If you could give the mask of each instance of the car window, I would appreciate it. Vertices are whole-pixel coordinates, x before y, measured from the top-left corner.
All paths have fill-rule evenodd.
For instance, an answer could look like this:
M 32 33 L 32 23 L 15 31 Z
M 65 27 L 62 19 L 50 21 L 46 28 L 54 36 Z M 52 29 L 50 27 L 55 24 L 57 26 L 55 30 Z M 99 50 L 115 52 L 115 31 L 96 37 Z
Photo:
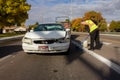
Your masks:
M 41 25 L 37 26 L 34 30 L 35 31 L 46 31 L 46 30 L 45 26 Z
M 36 31 L 64 31 L 65 30 L 63 26 L 58 24 L 42 24 L 38 26 L 33 30 Z

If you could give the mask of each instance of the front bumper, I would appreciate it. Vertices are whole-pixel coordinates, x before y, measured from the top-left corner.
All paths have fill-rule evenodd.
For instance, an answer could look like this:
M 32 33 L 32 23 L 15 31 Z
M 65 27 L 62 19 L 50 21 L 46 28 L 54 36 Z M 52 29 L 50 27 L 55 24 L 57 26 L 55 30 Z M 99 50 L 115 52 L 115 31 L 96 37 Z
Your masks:
M 54 53 L 65 52 L 69 49 L 70 43 L 71 42 L 66 42 L 68 43 L 61 43 L 47 44 L 32 44 L 32 45 L 24 43 L 23 42 L 22 47 L 24 51 L 24 52 L 29 53 Z M 49 48 L 46 49 L 42 49 L 41 51 L 40 47 L 42 46 L 46 46 Z

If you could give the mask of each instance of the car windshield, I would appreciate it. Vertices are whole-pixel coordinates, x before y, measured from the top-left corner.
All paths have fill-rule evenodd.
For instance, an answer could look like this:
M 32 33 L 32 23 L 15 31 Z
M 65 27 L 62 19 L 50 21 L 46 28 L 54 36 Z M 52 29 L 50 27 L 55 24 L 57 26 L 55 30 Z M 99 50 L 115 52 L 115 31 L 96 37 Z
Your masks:
M 38 26 L 33 30 L 36 31 L 64 31 L 65 30 L 63 26 L 59 24 L 42 24 Z

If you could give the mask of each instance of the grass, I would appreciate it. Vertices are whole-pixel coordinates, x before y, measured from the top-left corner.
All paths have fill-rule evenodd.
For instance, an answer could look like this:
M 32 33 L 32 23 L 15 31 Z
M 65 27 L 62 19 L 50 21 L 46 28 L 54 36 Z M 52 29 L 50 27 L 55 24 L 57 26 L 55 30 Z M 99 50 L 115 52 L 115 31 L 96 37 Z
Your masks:
M 25 34 L 23 33 L 18 33 L 12 32 L 14 33 L 8 33 L 0 34 L 0 38 L 7 37 L 15 36 Z

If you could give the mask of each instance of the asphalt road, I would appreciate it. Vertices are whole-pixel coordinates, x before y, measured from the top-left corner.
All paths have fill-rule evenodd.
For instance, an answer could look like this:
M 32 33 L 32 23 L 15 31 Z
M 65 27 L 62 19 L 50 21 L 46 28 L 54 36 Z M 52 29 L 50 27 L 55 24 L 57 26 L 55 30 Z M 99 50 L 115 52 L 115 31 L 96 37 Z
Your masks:
M 69 56 L 67 53 L 49 54 L 33 54 L 29 55 L 23 52 L 21 45 L 21 40 L 13 40 L 15 41 L 10 41 L 5 43 L 1 43 L 0 48 L 0 80 L 120 80 L 120 76 L 119 73 L 118 73 L 109 67 L 105 64 L 90 55 L 82 49 L 78 47 L 74 44 L 72 42 L 71 47 L 71 49 L 69 53 Z M 101 55 L 110 60 L 118 64 L 119 66 L 119 55 L 120 55 L 119 51 L 115 51 L 117 52 L 114 54 L 113 54 L 115 50 L 112 50 L 113 44 L 112 46 L 108 45 L 103 45 L 101 50 L 95 50 L 94 52 Z M 78 34 L 74 34 L 73 36 L 72 34 L 72 40 L 73 40 L 80 43 L 81 38 Z M 114 46 L 117 46 L 117 50 L 118 50 L 119 46 L 118 44 L 114 44 Z M 83 38 L 83 36 L 81 37 Z M 118 56 L 116 56 L 117 54 Z M 111 55 L 108 55 L 109 54 Z

